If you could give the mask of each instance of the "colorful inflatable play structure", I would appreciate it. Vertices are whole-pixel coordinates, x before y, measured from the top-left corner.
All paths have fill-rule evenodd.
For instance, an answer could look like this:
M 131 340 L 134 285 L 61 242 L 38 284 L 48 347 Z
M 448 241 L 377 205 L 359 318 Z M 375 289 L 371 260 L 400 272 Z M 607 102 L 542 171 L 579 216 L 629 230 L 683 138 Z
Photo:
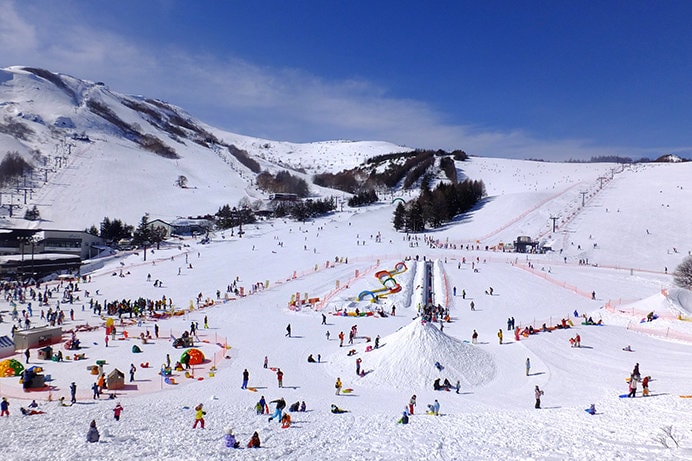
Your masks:
M 180 363 L 185 363 L 186 356 L 189 357 L 189 365 L 195 365 L 202 364 L 205 358 L 203 352 L 196 348 L 192 348 L 185 351 L 181 356 Z
M 375 273 L 375 277 L 379 280 L 383 287 L 375 290 L 364 290 L 358 295 L 357 300 L 361 301 L 370 296 L 370 301 L 375 302 L 379 299 L 398 292 L 402 289 L 401 285 L 395 280 L 394 276 L 402 273 L 406 271 L 407 267 L 404 262 L 398 262 L 393 271 L 382 270 Z
M 18 361 L 14 359 L 7 359 L 0 362 L 0 377 L 7 377 L 20 376 L 24 370 L 24 366 Z

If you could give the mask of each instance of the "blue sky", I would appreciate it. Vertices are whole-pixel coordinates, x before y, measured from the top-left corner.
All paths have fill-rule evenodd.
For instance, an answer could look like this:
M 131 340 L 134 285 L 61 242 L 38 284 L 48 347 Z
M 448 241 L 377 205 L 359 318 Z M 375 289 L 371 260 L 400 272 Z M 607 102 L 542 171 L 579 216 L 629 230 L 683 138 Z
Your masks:
M 115 91 L 158 98 L 178 105 L 209 124 L 238 133 L 276 140 L 304 142 L 334 139 L 383 140 L 418 148 L 462 149 L 476 155 L 522 158 L 567 159 L 616 154 L 637 158 L 675 152 L 692 158 L 692 34 L 689 23 L 692 14 L 692 1 L 526 1 L 366 1 L 314 0 L 298 1 L 50 0 L 22 1 L 0 0 L 0 66 L 32 65 L 94 81 L 103 81 Z

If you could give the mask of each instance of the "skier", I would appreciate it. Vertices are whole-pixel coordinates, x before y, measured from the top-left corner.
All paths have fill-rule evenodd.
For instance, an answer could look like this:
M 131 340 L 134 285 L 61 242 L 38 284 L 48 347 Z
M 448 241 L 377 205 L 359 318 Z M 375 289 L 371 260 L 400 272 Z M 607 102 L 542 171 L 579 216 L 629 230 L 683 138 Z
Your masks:
M 541 406 L 541 396 L 545 393 L 540 389 L 538 385 L 536 385 L 535 388 L 535 408 L 540 410 Z
M 249 373 L 247 369 L 244 369 L 243 373 L 242 374 L 242 382 L 241 389 L 247 389 L 247 385 L 249 380 Z
M 113 410 L 114 412 L 114 419 L 117 421 L 119 421 L 121 413 L 123 410 L 123 408 L 119 402 L 118 402 Z
M 195 407 L 195 421 L 193 425 L 193 429 L 196 428 L 198 423 L 201 424 L 201 428 L 204 429 L 205 427 L 204 415 L 206 415 L 206 411 L 203 410 L 203 405 L 201 402 L 199 405 Z

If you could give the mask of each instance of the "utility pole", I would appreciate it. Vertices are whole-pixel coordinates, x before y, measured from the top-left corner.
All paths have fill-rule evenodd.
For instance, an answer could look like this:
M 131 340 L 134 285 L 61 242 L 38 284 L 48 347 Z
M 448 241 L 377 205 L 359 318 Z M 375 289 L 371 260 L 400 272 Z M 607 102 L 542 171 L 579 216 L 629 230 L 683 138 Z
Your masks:
M 582 195 L 582 209 L 585 205 L 585 197 L 588 192 L 587 191 L 583 191 L 579 193 Z

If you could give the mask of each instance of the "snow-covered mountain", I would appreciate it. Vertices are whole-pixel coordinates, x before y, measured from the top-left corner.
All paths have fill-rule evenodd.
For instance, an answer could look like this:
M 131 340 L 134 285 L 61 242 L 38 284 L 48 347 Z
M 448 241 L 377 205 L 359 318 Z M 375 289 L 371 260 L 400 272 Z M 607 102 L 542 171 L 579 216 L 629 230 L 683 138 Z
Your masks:
M 57 227 L 84 228 L 100 222 L 105 215 L 135 223 L 145 212 L 162 219 L 216 212 L 224 203 L 234 206 L 242 199 L 254 200 L 267 196 L 255 187 L 255 178 L 259 170 L 273 172 L 285 169 L 310 181 L 310 174 L 317 172 L 333 172 L 354 167 L 369 157 L 412 149 L 383 142 L 358 142 L 340 141 L 300 144 L 257 139 L 218 130 L 195 119 L 178 107 L 150 98 L 124 95 L 110 89 L 103 82 L 91 82 L 37 68 L 13 67 L 0 70 L 0 158 L 11 152 L 19 153 L 35 170 L 18 184 L 8 184 L 3 191 L 3 203 L 17 205 L 16 215 L 37 204 L 43 220 Z M 100 210 L 95 216 L 87 211 L 95 208 Z M 185 187 L 179 186 L 181 177 L 185 178 Z M 312 186 L 318 194 L 321 188 Z

